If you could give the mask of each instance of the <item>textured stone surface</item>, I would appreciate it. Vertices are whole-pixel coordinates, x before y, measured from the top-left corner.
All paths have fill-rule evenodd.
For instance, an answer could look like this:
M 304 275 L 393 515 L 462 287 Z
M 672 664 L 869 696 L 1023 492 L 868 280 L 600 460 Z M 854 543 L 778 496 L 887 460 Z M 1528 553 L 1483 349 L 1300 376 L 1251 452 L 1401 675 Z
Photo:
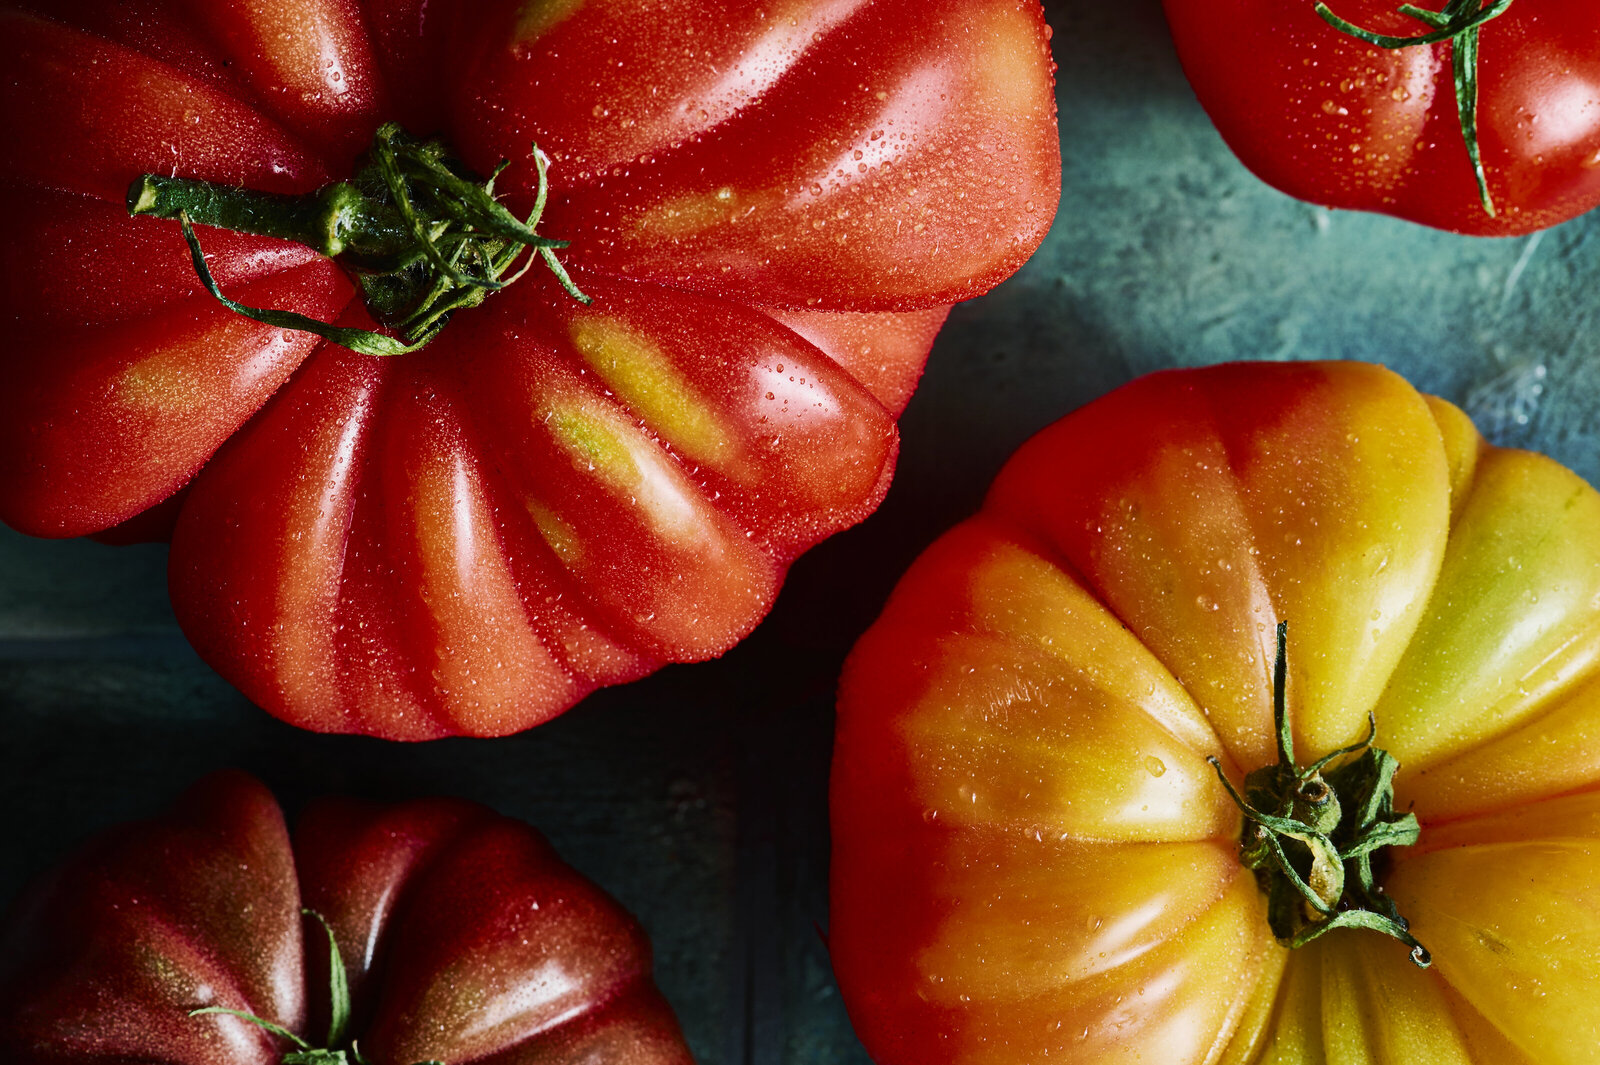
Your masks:
M 656 941 L 659 976 L 703 1065 L 864 1062 L 830 978 L 826 954 L 826 783 L 833 673 L 901 570 L 937 533 L 972 510 L 1004 458 L 1029 434 L 1104 391 L 1149 370 L 1242 358 L 1360 358 L 1383 362 L 1467 408 L 1496 441 L 1545 450 L 1592 481 L 1600 481 L 1600 304 L 1591 295 L 1600 260 L 1600 220 L 1592 217 L 1519 241 L 1473 241 L 1374 216 L 1331 213 L 1293 201 L 1260 184 L 1228 154 L 1182 80 L 1156 0 L 1059 0 L 1046 5 L 1055 30 L 1066 188 L 1060 216 L 1046 245 L 1017 279 L 954 312 L 906 418 L 900 474 L 880 514 L 800 561 L 770 621 L 729 657 L 600 694 L 559 721 L 513 739 L 403 746 L 298 733 L 254 710 L 187 650 L 166 606 L 163 548 L 39 542 L 0 532 L 0 708 L 8 772 L 0 779 L 0 822 L 9 842 L 0 865 L 0 900 L 91 830 L 155 810 L 196 776 L 226 764 L 260 773 L 290 805 L 330 790 L 385 798 L 448 792 L 479 800 L 540 826 L 573 864 L 608 888 L 644 921 Z

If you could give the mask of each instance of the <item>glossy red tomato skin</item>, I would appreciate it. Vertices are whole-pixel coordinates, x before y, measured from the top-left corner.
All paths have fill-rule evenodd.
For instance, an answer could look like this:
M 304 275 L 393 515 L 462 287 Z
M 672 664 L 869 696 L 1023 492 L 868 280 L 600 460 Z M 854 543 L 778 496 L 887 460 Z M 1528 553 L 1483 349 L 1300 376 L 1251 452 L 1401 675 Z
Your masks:
M 174 1065 L 272 1065 L 290 1048 L 253 1024 L 225 1016 L 187 1017 L 189 1010 L 215 1005 L 254 1013 L 319 1045 L 329 1022 L 328 946 L 321 925 L 301 918 L 302 905 L 326 917 L 338 939 L 353 998 L 353 1030 L 367 1059 L 377 1063 L 478 1059 L 497 1063 L 590 1061 L 595 1054 L 630 1065 L 687 1065 L 691 1059 L 670 1009 L 651 980 L 649 946 L 640 927 L 616 903 L 561 862 L 537 831 L 471 803 L 436 798 L 386 806 L 334 798 L 309 805 L 291 836 L 271 795 L 254 779 L 230 771 L 201 780 L 164 815 L 99 836 L 23 892 L 7 919 L 0 963 L 0 1053 L 17 1065 L 133 1060 Z M 497 1004 L 516 1003 L 486 1025 Z
M 1192 0 L 1164 0 L 1180 60 L 1199 99 L 1233 152 L 1258 178 L 1291 195 L 1323 206 L 1373 211 L 1452 231 L 1489 237 L 1523 234 L 1558 224 L 1600 205 L 1600 11 L 1582 0 L 1521 0 L 1480 30 L 1478 137 L 1495 215 L 1483 209 L 1460 126 L 1448 44 L 1386 50 L 1354 39 L 1322 21 L 1311 3 L 1283 4 L 1260 0 L 1212 6 Z M 1363 28 L 1396 36 L 1415 35 L 1426 28 L 1383 0 L 1345 0 L 1329 4 L 1334 13 Z
M 265 10 L 239 0 L 192 13 L 177 0 L 91 1 L 67 13 L 46 0 L 22 0 L 0 14 L 10 79 L 0 100 L 0 132 L 20 146 L 0 166 L 25 205 L 6 219 L 5 271 L 39 278 L 0 297 L 18 340 L 0 364 L 0 519 L 37 536 L 174 534 L 170 584 L 180 622 L 207 660 L 267 710 L 303 727 L 407 739 L 512 733 L 557 714 L 594 687 L 727 650 L 765 614 L 791 560 L 813 543 L 867 516 L 886 492 L 897 449 L 896 423 L 949 304 L 984 291 L 1016 269 L 1045 235 L 1060 191 L 1047 30 L 1034 0 L 800 3 L 768 12 L 740 4 L 543 5 L 306 0 Z M 511 158 L 496 187 L 519 210 L 531 203 L 533 141 L 552 157 L 553 194 L 541 230 L 573 241 L 563 258 L 596 304 L 585 310 L 536 275 L 456 320 L 428 350 L 386 363 L 238 318 L 202 292 L 173 226 L 123 215 L 123 189 L 140 172 L 168 172 L 277 192 L 304 192 L 345 174 L 379 122 L 396 117 L 417 133 L 439 133 L 484 173 Z M 214 275 L 234 299 L 359 325 L 367 321 L 344 274 L 294 245 L 200 229 Z M 885 34 L 896 21 L 923 32 Z

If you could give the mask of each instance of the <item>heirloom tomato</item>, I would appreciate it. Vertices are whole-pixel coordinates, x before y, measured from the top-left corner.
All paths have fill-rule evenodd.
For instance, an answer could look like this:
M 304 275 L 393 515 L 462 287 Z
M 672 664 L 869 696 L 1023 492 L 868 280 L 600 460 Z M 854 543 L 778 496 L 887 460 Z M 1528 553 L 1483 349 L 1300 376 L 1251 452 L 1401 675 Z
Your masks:
M 1600 1047 L 1600 494 L 1548 457 L 1486 445 L 1462 412 L 1370 364 L 1236 364 L 1143 377 L 1041 432 L 1006 464 L 979 514 L 942 537 L 914 564 L 848 662 L 841 687 L 832 788 L 831 948 L 847 1008 L 866 1047 L 884 1065 L 1155 1062 L 1174 1065 L 1581 1065 Z
M 0 16 L 0 126 L 6 139 L 5 304 L 13 329 L 0 364 L 0 519 L 33 535 L 125 534 L 175 521 L 169 579 L 178 620 L 203 657 L 259 704 L 299 726 L 407 739 L 512 733 L 556 714 L 594 688 L 727 650 L 768 611 L 788 563 L 808 546 L 869 514 L 884 494 L 897 451 L 896 421 L 949 304 L 983 292 L 1015 270 L 1044 237 L 1060 187 L 1047 29 L 1037 0 L 621 0 L 83 0 L 10 0 Z M 422 350 L 382 358 L 236 313 L 203 290 L 178 224 L 140 216 L 171 185 L 192 217 L 218 291 L 238 304 L 368 331 L 399 320 L 385 301 L 461 271 L 471 302 Z M 539 264 L 520 284 L 498 292 L 504 231 L 528 216 L 554 241 L 584 303 Z M 432 159 L 440 185 L 402 194 L 374 184 L 386 147 L 437 138 L 400 161 L 403 185 Z M 492 232 L 462 222 L 472 204 L 499 212 Z M 359 213 L 339 196 L 389 212 L 352 236 Z M 407 259 L 378 237 L 418 241 Z
M 1525 233 L 1563 222 L 1600 204 L 1600 6 L 1586 0 L 1448 0 L 1437 13 L 1387 0 L 1240 0 L 1220 5 L 1193 0 L 1163 0 L 1178 54 L 1193 89 L 1230 148 L 1260 179 L 1293 196 L 1326 206 L 1374 211 L 1457 232 L 1495 236 Z M 1419 37 L 1442 37 L 1429 43 L 1401 43 Z
M 156 1065 L 269 1065 L 285 1059 L 320 1065 L 483 1062 L 487 1065 L 559 1065 L 603 1061 L 625 1065 L 687 1065 L 691 1060 L 671 1010 L 652 981 L 649 943 L 637 923 L 610 898 L 563 863 L 537 831 L 460 799 L 431 799 L 388 805 L 324 798 L 308 806 L 291 837 L 272 794 L 252 778 L 232 771 L 201 780 L 162 817 L 108 831 L 25 889 L 7 918 L 0 961 L 0 1050 L 9 1065 L 134 1062 Z

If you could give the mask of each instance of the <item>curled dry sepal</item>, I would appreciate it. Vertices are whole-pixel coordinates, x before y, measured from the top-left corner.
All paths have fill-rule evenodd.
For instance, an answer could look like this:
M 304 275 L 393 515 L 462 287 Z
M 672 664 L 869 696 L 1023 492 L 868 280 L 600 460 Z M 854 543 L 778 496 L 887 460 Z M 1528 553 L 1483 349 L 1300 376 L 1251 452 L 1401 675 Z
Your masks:
M 294 1044 L 298 1049 L 286 1053 L 280 1060 L 280 1065 L 371 1065 L 361 1053 L 355 1041 L 351 1040 L 348 1050 L 340 1045 L 344 1042 L 351 1010 L 351 1001 L 346 971 L 332 927 L 322 915 L 311 909 L 302 909 L 302 913 L 313 918 L 322 925 L 329 943 L 330 995 L 331 1003 L 329 1031 L 324 1048 L 313 1047 L 302 1038 L 280 1025 L 247 1012 L 220 1007 L 207 1007 L 190 1011 L 189 1017 L 217 1014 L 223 1014 L 240 1018 Z M 429 1060 L 415 1065 L 445 1065 L 439 1060 Z
M 1268 923 L 1279 942 L 1290 948 L 1302 946 L 1336 928 L 1365 928 L 1387 934 L 1411 946 L 1411 960 L 1421 968 L 1431 965 L 1431 954 L 1409 933 L 1409 925 L 1374 879 L 1373 856 L 1384 847 L 1414 845 L 1421 831 L 1415 814 L 1396 815 L 1393 805 L 1393 779 L 1399 763 L 1385 750 L 1371 746 L 1376 733 L 1375 719 L 1369 714 L 1369 734 L 1361 741 L 1335 751 L 1302 768 L 1295 764 L 1286 697 L 1286 622 L 1279 622 L 1273 684 L 1274 712 L 1279 761 L 1248 773 L 1242 797 L 1226 777 L 1216 756 L 1208 759 L 1248 822 L 1241 841 L 1240 862 L 1255 872 L 1268 898 Z M 1341 765 L 1332 764 L 1349 755 L 1357 756 Z

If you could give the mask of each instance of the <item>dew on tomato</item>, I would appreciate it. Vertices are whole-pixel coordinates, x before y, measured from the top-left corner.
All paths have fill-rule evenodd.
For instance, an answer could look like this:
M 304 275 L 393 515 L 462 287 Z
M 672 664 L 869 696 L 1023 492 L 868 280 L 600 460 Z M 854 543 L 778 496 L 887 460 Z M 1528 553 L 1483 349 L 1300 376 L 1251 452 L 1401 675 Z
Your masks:
M 830 948 L 851 1021 L 879 1065 L 1150 1060 L 1180 1064 L 1335 1060 L 1583 1065 L 1600 1039 L 1600 761 L 1600 493 L 1546 457 L 1488 446 L 1461 412 L 1374 366 L 1241 364 L 1149 376 L 1079 411 L 1029 441 L 1000 473 L 981 512 L 930 546 L 852 654 L 841 682 L 833 774 Z M 1357 828 L 1387 842 L 1362 852 Z M 1266 829 L 1294 870 L 1275 864 Z

